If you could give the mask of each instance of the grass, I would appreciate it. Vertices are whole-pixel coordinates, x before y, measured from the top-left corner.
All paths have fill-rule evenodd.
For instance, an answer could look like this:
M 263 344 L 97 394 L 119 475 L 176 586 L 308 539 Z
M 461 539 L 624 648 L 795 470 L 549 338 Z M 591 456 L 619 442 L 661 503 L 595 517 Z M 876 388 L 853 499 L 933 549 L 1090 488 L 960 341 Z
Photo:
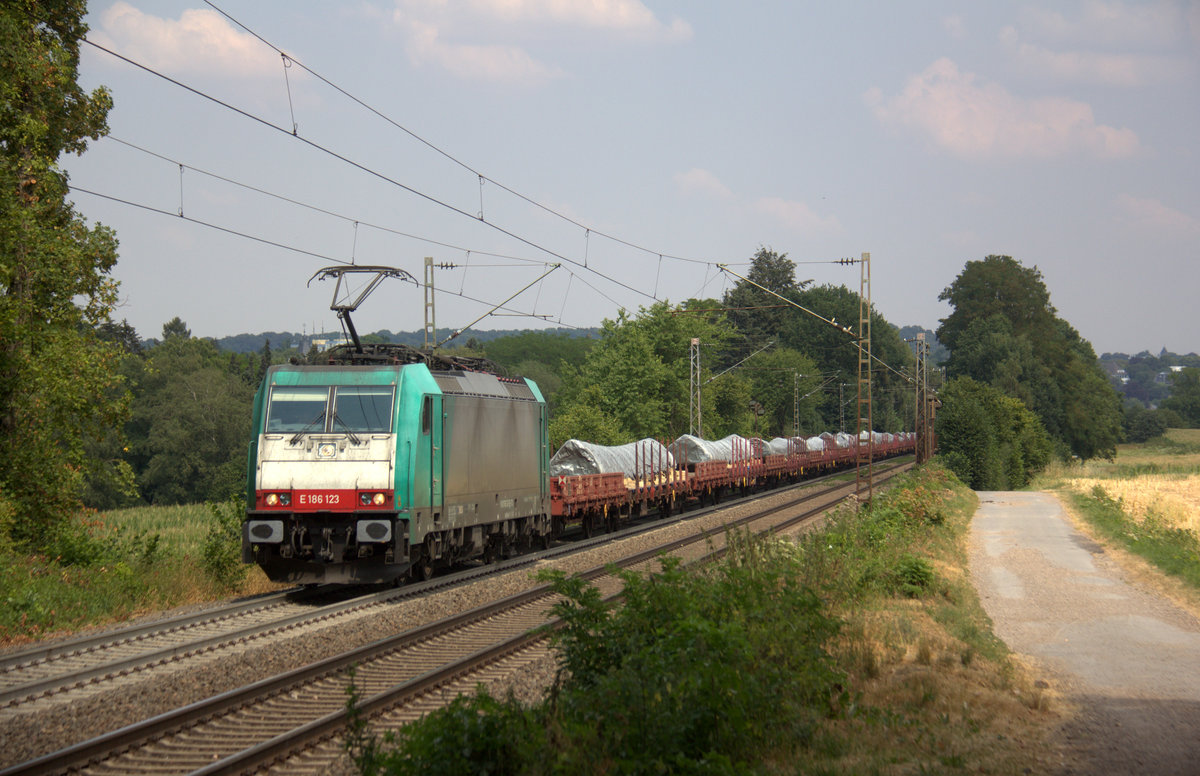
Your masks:
M 1060 466 L 1047 471 L 1038 483 L 1041 488 L 1062 491 L 1072 512 L 1094 537 L 1140 558 L 1183 583 L 1194 592 L 1200 592 L 1200 429 L 1171 429 L 1164 437 L 1144 443 L 1121 445 L 1115 460 L 1088 462 L 1082 465 Z
M 618 611 L 600 608 L 583 585 L 560 579 L 570 621 L 559 641 L 561 676 L 545 702 L 528 706 L 487 697 L 463 698 L 381 743 L 360 723 L 350 741 L 363 773 L 435 773 L 440 762 L 478 773 L 663 773 L 882 774 L 1047 772 L 1054 754 L 1046 732 L 1056 718 L 1051 699 L 1033 685 L 993 633 L 966 571 L 967 530 L 977 502 L 973 494 L 939 466 L 926 466 L 876 498 L 871 508 L 837 514 L 820 530 L 793 538 L 738 542 L 720 567 L 691 571 L 670 567 L 652 578 L 627 578 L 628 602 Z M 498 765 L 494 755 L 500 745 L 521 754 Z
M 0 646 L 15 646 L 49 636 L 115 622 L 177 606 L 278 589 L 255 566 L 243 580 L 230 584 L 228 576 L 213 575 L 211 562 L 206 562 L 205 543 L 214 525 L 214 514 L 205 504 L 167 507 L 142 507 L 80 517 L 68 524 L 47 555 L 23 555 L 7 549 L 0 562 Z

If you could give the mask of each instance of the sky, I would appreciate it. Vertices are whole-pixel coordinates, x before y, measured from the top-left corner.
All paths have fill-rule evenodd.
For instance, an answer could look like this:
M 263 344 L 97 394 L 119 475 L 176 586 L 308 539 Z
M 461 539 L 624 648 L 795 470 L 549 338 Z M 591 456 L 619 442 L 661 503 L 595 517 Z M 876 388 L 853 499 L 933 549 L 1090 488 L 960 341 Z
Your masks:
M 1001 253 L 1040 271 L 1058 313 L 1101 352 L 1200 351 L 1195 309 L 1200 280 L 1200 2 L 690 2 L 683 0 L 401 0 L 387 2 L 92 0 L 79 78 L 85 87 L 111 90 L 110 135 L 64 161 L 78 212 L 117 231 L 121 303 L 115 314 L 149 338 L 178 315 L 197 337 L 268 331 L 337 331 L 333 280 L 312 279 L 325 266 L 382 265 L 402 269 L 414 279 L 384 279 L 353 315 L 359 332 L 421 330 L 426 312 L 424 257 L 433 257 L 433 307 L 438 328 L 507 329 L 593 326 L 661 300 L 720 297 L 763 246 L 788 255 L 799 279 L 859 289 L 862 265 L 836 262 L 869 254 L 871 302 L 890 323 L 934 328 L 952 310 L 938 298 L 970 261 Z M 369 275 L 352 274 L 343 296 L 354 298 Z

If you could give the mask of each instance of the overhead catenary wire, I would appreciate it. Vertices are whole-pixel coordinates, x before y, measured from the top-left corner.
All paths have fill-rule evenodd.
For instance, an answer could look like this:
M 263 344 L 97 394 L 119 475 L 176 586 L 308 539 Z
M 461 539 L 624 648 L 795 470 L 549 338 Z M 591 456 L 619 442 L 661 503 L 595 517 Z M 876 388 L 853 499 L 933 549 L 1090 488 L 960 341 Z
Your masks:
M 640 296 L 659 301 L 649 294 L 633 286 L 592 268 L 578 261 L 520 235 L 496 223 L 467 212 L 461 208 L 402 182 L 298 133 L 294 134 L 285 128 L 269 120 L 231 104 L 112 50 L 85 37 L 82 42 L 200 97 L 270 129 L 293 138 L 309 147 L 429 202 L 459 215 L 481 223 L 505 236 L 562 261 L 587 270 L 609 282 Z
M 480 186 L 480 211 L 479 220 L 483 220 L 482 188 L 485 181 L 534 207 L 576 227 L 637 251 L 678 261 L 697 264 L 712 264 L 712 260 L 699 259 L 671 254 L 645 247 L 608 233 L 597 230 L 494 179 L 411 130 L 310 67 L 285 52 L 253 29 L 218 6 L 211 0 L 205 0 L 206 4 L 229 21 L 274 51 L 356 104 L 478 178 Z
M 468 260 L 471 253 L 495 258 L 540 265 L 545 264 L 544 260 L 469 248 L 386 226 L 358 217 L 338 212 L 291 197 L 184 162 L 124 139 L 108 134 L 103 139 L 112 141 L 144 154 L 178 166 L 181 172 L 186 169 L 215 180 L 317 213 L 382 232 L 467 254 Z M 479 267 L 514 266 L 518 265 L 475 264 Z M 183 194 L 181 182 L 181 204 Z
M 353 265 L 352 261 L 305 249 L 196 218 L 113 195 L 102 193 L 70 183 L 70 190 L 172 218 L 178 219 L 237 237 L 302 255 L 344 265 Z M 511 309 L 464 293 L 443 290 L 439 291 L 469 301 L 503 310 L 521 317 L 542 318 L 534 313 Z M 560 320 L 559 324 L 565 328 L 586 329 L 590 327 L 564 323 Z M 423 283 L 416 282 L 417 287 L 424 287 Z

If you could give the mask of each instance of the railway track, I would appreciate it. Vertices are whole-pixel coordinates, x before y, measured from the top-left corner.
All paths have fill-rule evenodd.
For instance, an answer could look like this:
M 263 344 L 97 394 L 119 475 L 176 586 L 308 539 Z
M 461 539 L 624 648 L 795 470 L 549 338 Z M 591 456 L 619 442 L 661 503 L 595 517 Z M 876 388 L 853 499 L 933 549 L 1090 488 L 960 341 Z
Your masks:
M 524 592 L 188 706 L 1 772 L 0 776 L 37 773 L 245 773 L 290 757 L 287 772 L 322 772 L 341 752 L 334 741 L 345 725 L 345 692 L 353 666 L 364 712 L 378 725 L 390 726 L 411 719 L 492 675 L 546 654 L 545 637 L 531 631 L 547 623 L 555 595 L 544 585 Z M 731 525 L 753 525 L 756 531 L 780 531 L 810 519 L 854 491 L 853 482 L 802 495 L 784 504 L 743 517 Z M 664 552 L 683 553 L 685 562 L 697 562 L 724 552 L 724 536 L 694 531 L 623 559 L 618 565 L 628 568 L 646 567 Z M 585 573 L 607 597 L 618 596 L 620 583 L 604 565 Z M 893 476 L 912 464 L 901 464 L 883 476 Z
M 343 619 L 364 615 L 375 609 L 489 575 L 503 573 L 618 538 L 661 527 L 665 521 L 646 520 L 614 534 L 581 537 L 545 551 L 530 553 L 497 563 L 456 571 L 428 581 L 359 594 L 363 588 L 326 587 L 315 590 L 295 589 L 110 632 L 94 634 L 0 656 L 0 716 L 105 692 L 118 684 L 138 680 L 139 676 L 154 670 L 181 668 L 234 646 L 288 634 L 312 625 L 329 626 Z M 672 522 L 704 514 L 705 509 L 671 517 Z M 725 507 L 739 501 L 728 500 Z

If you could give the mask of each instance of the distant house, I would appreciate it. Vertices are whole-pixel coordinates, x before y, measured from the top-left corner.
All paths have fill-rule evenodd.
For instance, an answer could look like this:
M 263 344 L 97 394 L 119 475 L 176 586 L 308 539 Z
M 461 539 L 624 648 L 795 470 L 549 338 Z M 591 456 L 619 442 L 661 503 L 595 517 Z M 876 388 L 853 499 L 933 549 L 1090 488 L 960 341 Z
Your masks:
M 1179 365 L 1177 366 L 1171 366 L 1165 371 L 1160 371 L 1155 378 L 1155 382 L 1161 384 L 1165 384 L 1169 382 L 1169 375 L 1172 373 L 1181 373 L 1186 367 Z
M 315 347 L 318 351 L 322 352 L 336 345 L 351 343 L 349 337 L 341 333 L 323 334 L 313 336 L 310 341 L 310 346 Z

